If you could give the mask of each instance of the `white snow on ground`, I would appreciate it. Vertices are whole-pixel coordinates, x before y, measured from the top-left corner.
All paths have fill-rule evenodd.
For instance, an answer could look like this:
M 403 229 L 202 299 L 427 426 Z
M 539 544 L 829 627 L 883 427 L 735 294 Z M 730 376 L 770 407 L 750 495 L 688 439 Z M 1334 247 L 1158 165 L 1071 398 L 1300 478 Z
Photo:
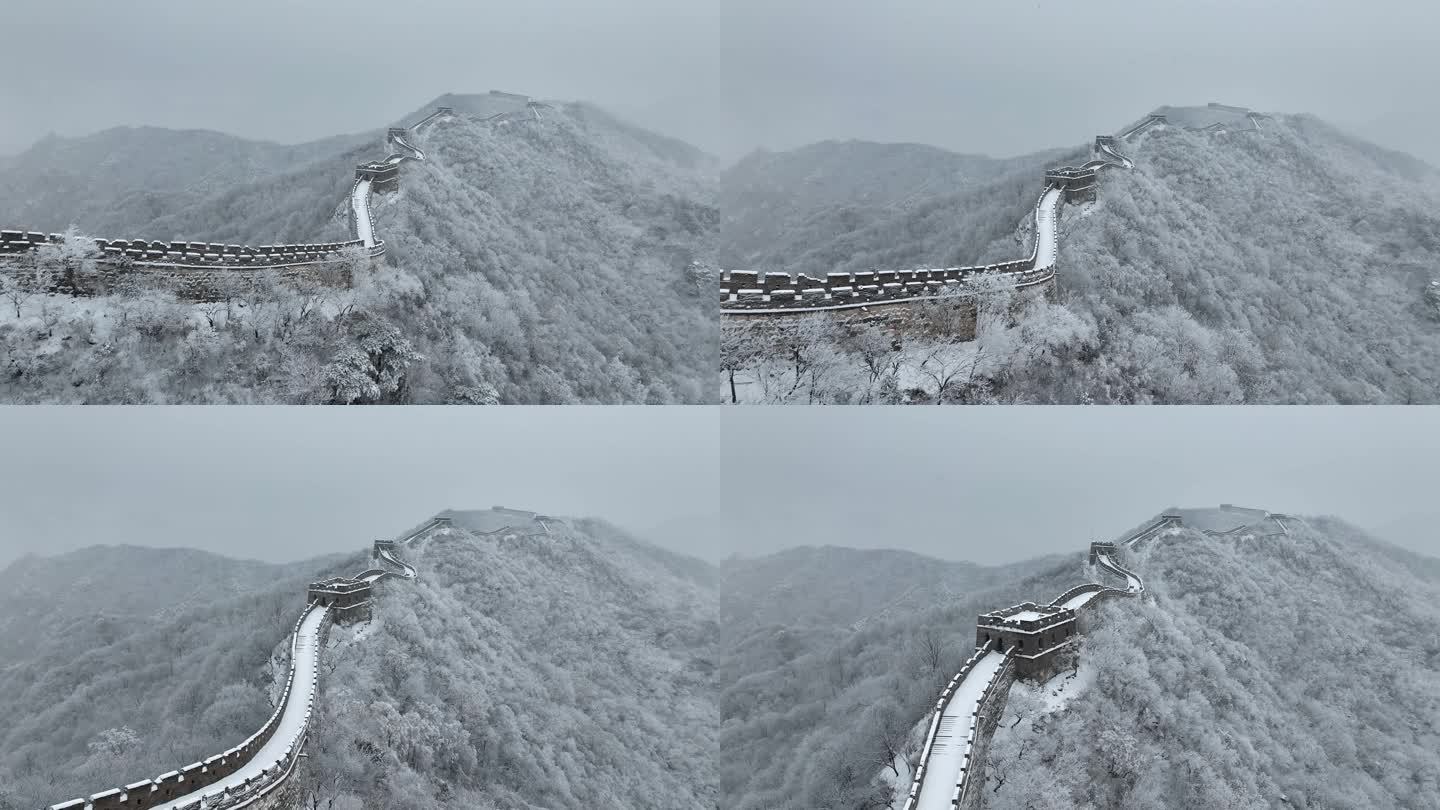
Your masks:
M 1038 611 L 1026 609 L 1005 617 L 1006 619 L 1023 620 L 1034 620 L 1043 618 L 1047 615 Z
M 196 800 L 198 794 L 213 794 L 227 788 L 242 785 L 246 779 L 258 776 L 268 767 L 272 767 L 284 757 L 287 748 L 295 744 L 304 728 L 311 701 L 319 651 L 319 629 L 328 608 L 313 608 L 306 616 L 298 629 L 294 655 L 295 671 L 290 694 L 281 716 L 279 726 L 275 733 L 247 764 L 232 774 L 200 790 L 160 805 L 155 805 L 155 810 L 172 810 L 178 806 Z
M 913 778 L 913 772 L 905 750 L 896 755 L 893 761 L 893 768 L 883 768 L 874 781 L 887 787 L 892 798 L 888 810 L 903 810 Z M 922 749 L 929 729 L 930 718 L 927 713 L 911 730 L 907 738 L 906 750 L 913 753 Z
M 1051 268 L 1056 262 L 1058 240 L 1057 235 L 1057 221 L 1058 205 L 1062 190 L 1052 188 L 1045 193 L 1041 200 L 1037 216 L 1037 248 L 1035 269 Z
M 380 557 L 387 562 L 392 564 L 402 569 L 401 575 L 407 578 L 413 578 L 417 575 L 414 567 L 404 562 L 396 557 L 387 550 L 382 549 L 380 553 Z
M 1143 589 L 1143 584 L 1138 577 L 1123 569 L 1106 555 L 1098 555 L 1098 560 L 1103 567 L 1119 576 L 1123 576 L 1127 581 L 1127 589 L 1132 592 L 1137 592 Z
M 356 227 L 357 238 L 361 239 L 366 248 L 375 246 L 375 240 L 369 212 L 369 203 L 371 191 L 371 180 L 361 180 L 353 188 L 351 199 L 351 205 Z
M 1068 609 L 1077 609 L 1090 601 L 1099 591 L 1086 591 L 1074 596 L 1062 603 L 1061 607 Z
M 1076 697 L 1081 694 L 1094 682 L 1096 675 L 1095 668 L 1083 660 L 1077 669 L 1058 674 L 1039 687 L 1037 694 L 1043 705 L 1042 713 L 1050 713 L 1061 710 Z
M 961 769 L 969 752 L 973 715 L 987 685 L 1006 659 L 1005 654 L 992 651 L 981 658 L 961 682 L 941 718 L 916 806 L 916 810 L 952 810 L 951 801 Z

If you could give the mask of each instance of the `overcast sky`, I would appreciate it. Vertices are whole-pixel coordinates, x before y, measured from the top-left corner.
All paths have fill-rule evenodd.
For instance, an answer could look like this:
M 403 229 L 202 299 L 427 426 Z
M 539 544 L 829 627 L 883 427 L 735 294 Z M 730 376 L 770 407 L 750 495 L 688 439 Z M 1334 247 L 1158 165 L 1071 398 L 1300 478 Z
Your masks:
M 1440 99 L 1431 84 L 1440 71 L 1440 50 L 1433 46 L 1440 4 L 1421 0 L 1091 0 L 1019 0 L 984 3 L 973 0 L 603 0 L 498 0 L 489 3 L 248 0 L 242 3 L 184 3 L 171 0 L 23 0 L 6 4 L 0 151 L 16 151 L 47 132 L 81 134 L 120 124 L 199 127 L 288 142 L 380 127 L 442 93 L 505 89 L 550 98 L 593 100 L 731 159 L 759 145 L 780 149 L 831 138 L 913 141 L 1002 156 L 1085 142 L 1096 133 L 1115 130 L 1161 104 L 1222 102 L 1278 112 L 1313 112 L 1360 134 L 1440 164 Z
M 0 422 L 0 567 L 26 551 L 49 554 L 102 543 L 201 548 L 234 557 L 286 562 L 326 553 L 367 549 L 372 540 L 397 534 L 441 510 L 506 506 L 566 516 L 597 516 L 640 531 L 668 520 L 712 513 L 718 484 L 718 427 L 713 414 L 701 408 L 571 408 L 556 408 L 123 408 L 7 408 Z M 669 537 L 669 545 L 678 550 L 704 554 L 684 537 Z
M 1435 507 L 1440 470 L 1440 407 L 1054 407 L 886 408 L 732 408 L 723 410 L 725 519 L 735 552 L 755 555 L 801 544 L 906 549 L 946 559 L 998 563 L 1084 549 L 1092 539 L 1110 539 L 1170 507 L 1216 506 L 1227 503 L 1295 514 L 1334 514 L 1408 548 L 1440 558 L 1440 507 Z

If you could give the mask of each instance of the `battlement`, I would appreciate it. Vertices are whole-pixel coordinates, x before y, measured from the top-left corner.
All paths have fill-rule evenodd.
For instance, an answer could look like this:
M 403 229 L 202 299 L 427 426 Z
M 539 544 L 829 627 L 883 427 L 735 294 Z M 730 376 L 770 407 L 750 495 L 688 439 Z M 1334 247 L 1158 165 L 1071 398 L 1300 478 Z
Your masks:
M 1041 676 L 1049 671 L 1057 654 L 1071 643 L 1076 633 L 1076 610 L 1055 605 L 1038 605 L 1032 602 L 1023 603 L 983 614 L 977 620 L 976 647 L 982 647 L 993 641 L 999 650 L 1007 650 L 1016 661 L 1016 673 L 1021 677 Z
M 357 180 L 367 180 L 371 182 L 371 191 L 375 193 L 387 193 L 399 189 L 399 162 L 374 161 L 357 165 L 355 176 Z
M 1115 542 L 1105 541 L 1097 541 L 1090 544 L 1089 555 L 1089 563 L 1092 565 L 1098 564 L 1100 555 L 1113 556 L 1116 552 L 1117 548 Z
M 1100 166 L 1092 164 L 1080 167 L 1059 167 L 1048 170 L 1045 175 L 1045 182 L 1049 185 L 1063 190 L 1065 202 L 1090 202 L 1096 200 L 1096 190 L 1098 183 L 1098 170 Z
M 372 594 L 372 582 L 342 577 L 335 577 L 310 584 L 307 595 L 309 602 L 332 608 L 337 623 L 351 623 L 361 621 L 368 621 L 371 617 L 370 601 Z

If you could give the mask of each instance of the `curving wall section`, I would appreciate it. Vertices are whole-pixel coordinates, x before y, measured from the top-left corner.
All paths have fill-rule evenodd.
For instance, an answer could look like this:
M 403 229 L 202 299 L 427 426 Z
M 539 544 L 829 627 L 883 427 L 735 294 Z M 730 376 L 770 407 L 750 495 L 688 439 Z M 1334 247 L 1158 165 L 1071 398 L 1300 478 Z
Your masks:
M 390 152 L 385 159 L 359 165 L 349 196 L 350 221 L 353 238 L 349 241 L 255 246 L 198 242 L 166 242 L 151 240 L 95 239 L 92 266 L 52 267 L 41 260 L 41 246 L 64 244 L 64 235 L 14 230 L 0 231 L 0 268 L 42 288 L 88 294 L 114 288 L 127 273 L 142 272 L 145 278 L 175 289 L 181 297 L 199 301 L 223 297 L 229 280 L 252 281 L 259 273 L 271 274 L 291 283 L 308 282 L 324 286 L 345 287 L 352 283 L 351 266 L 355 259 L 376 260 L 386 252 L 385 243 L 376 236 L 371 206 L 372 195 L 398 189 L 399 165 L 408 160 L 425 160 L 425 154 L 411 143 L 412 133 L 454 113 L 451 107 L 440 107 L 410 128 L 391 128 L 386 136 Z
M 311 599 L 302 612 L 291 633 L 290 660 L 286 685 L 274 712 L 261 728 L 240 744 L 220 754 L 159 776 L 50 806 L 49 810 L 212 810 L 251 806 L 278 790 L 293 771 L 306 740 L 318 690 L 318 659 L 336 617 L 336 608 Z M 392 541 L 376 541 L 377 556 L 399 571 L 374 568 L 361 572 L 352 580 L 369 584 L 391 576 L 414 579 L 416 570 L 395 555 L 395 546 L 406 544 L 436 529 L 450 526 L 449 518 L 436 517 Z M 384 543 L 385 553 L 378 553 Z
M 1075 611 L 1111 597 L 1139 595 L 1144 592 L 1143 579 L 1117 561 L 1119 548 L 1131 548 L 1172 528 L 1189 527 L 1213 537 L 1289 535 L 1286 521 L 1297 520 L 1288 515 L 1224 504 L 1218 509 L 1182 510 L 1166 513 L 1114 542 L 1092 542 L 1088 561 L 1102 570 L 1126 581 L 1123 589 L 1092 582 L 1074 586 L 1043 607 L 1029 602 L 982 615 L 977 623 L 977 650 L 946 686 L 932 712 L 930 726 L 902 810 L 951 810 L 976 806 L 983 775 L 984 754 L 1013 678 L 1048 672 L 1051 655 L 1073 644 Z M 1240 526 L 1218 530 L 1206 528 L 1205 520 L 1240 521 Z M 1267 531 L 1273 524 L 1279 531 Z
M 977 650 L 946 686 L 932 711 L 929 729 L 902 810 L 953 810 L 974 805 L 982 782 L 985 754 L 1010 686 L 1017 676 L 1046 671 L 1057 652 L 1071 646 L 1076 637 L 1073 630 L 1077 610 L 1109 596 L 1134 596 L 1143 592 L 1143 581 L 1114 560 L 1115 543 L 1092 543 L 1090 560 L 1107 572 L 1126 580 L 1125 590 L 1094 583 L 1075 586 L 1044 606 L 1028 602 L 982 615 L 977 623 Z
M 904 303 L 934 298 L 983 274 L 998 274 L 1020 289 L 1053 282 L 1058 252 L 1058 214 L 1061 203 L 1094 199 L 1099 170 L 1109 167 L 1133 168 L 1133 161 L 1117 152 L 1115 136 L 1097 135 L 1093 149 L 1100 157 L 1078 167 L 1059 167 L 1046 172 L 1046 186 L 1034 208 L 1035 238 L 1029 257 L 986 265 L 902 271 L 868 271 L 827 274 L 824 279 L 781 272 L 722 271 L 720 283 L 721 312 L 726 316 L 790 315 Z

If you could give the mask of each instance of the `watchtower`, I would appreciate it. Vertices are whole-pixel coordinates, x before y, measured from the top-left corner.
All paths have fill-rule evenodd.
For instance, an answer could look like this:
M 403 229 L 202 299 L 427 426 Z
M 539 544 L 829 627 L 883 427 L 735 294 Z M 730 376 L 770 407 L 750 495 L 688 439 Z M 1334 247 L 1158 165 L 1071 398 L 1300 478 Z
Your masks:
M 336 623 L 349 623 L 371 620 L 371 606 L 370 601 L 372 593 L 371 583 L 342 577 L 335 577 L 310 584 L 308 591 L 308 601 L 331 607 Z
M 1113 542 L 1103 541 L 1098 541 L 1090 543 L 1089 558 L 1089 563 L 1092 565 L 1098 564 L 1098 558 L 1101 554 L 1113 557 L 1116 552 L 1116 547 Z
M 1097 168 L 1060 167 L 1047 171 L 1045 177 L 1046 184 L 1064 190 L 1064 198 L 1066 202 L 1088 202 L 1096 200 Z
M 396 542 L 393 540 L 376 540 L 373 545 L 372 552 L 372 559 L 379 559 L 382 551 L 386 551 L 393 555 L 396 548 Z
M 356 178 L 360 180 L 369 180 L 372 184 L 372 192 L 382 194 L 397 190 L 399 186 L 399 164 L 377 161 L 358 165 L 356 171 Z
M 993 640 L 998 641 L 997 649 L 1007 649 L 1016 662 L 1016 675 L 1023 678 L 1044 679 L 1052 669 L 1057 654 L 1072 642 L 1076 633 L 1076 612 L 1072 609 L 1026 602 L 1018 605 L 981 614 L 977 622 L 976 646 L 980 647 Z

